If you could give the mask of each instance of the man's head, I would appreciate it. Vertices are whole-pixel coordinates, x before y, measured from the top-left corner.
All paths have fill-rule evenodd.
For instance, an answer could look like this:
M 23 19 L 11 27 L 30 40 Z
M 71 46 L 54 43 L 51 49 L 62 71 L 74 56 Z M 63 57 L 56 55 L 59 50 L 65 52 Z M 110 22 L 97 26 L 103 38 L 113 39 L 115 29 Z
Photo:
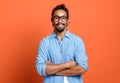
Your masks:
M 66 8 L 64 4 L 59 4 L 61 5 L 57 5 L 52 11 L 52 16 L 51 20 L 54 27 L 55 31 L 59 32 L 63 32 L 67 27 L 68 23 L 69 15 L 68 9 Z

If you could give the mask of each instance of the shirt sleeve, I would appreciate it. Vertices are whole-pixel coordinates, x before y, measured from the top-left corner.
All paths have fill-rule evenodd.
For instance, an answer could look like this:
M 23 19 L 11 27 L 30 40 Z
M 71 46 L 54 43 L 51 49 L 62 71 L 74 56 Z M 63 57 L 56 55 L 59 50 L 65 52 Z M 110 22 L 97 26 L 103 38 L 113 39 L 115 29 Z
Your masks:
M 39 74 L 43 76 L 46 76 L 45 70 L 46 68 L 46 63 L 45 63 L 47 59 L 47 50 L 45 44 L 46 43 L 42 40 L 40 43 L 38 51 L 38 54 L 36 58 L 36 69 Z
M 88 66 L 87 61 L 88 63 L 88 58 L 86 54 L 85 49 L 84 43 L 79 37 L 76 41 L 76 45 L 75 54 L 75 60 L 77 64 L 77 65 L 81 66 L 86 70 L 88 70 Z

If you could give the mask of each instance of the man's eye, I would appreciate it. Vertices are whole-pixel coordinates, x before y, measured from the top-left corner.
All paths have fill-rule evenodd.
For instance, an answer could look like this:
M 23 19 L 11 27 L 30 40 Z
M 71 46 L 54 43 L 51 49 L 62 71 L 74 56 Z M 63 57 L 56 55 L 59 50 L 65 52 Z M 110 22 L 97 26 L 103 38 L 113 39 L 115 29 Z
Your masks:
M 59 17 L 54 17 L 54 19 L 59 19 Z
M 66 17 L 62 17 L 62 19 L 66 19 Z

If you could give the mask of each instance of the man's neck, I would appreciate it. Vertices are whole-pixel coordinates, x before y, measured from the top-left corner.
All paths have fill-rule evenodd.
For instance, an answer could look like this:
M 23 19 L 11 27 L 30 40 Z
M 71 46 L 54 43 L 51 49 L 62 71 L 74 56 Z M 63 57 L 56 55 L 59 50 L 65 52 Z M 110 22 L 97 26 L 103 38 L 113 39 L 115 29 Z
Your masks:
M 66 28 L 63 32 L 59 32 L 55 31 L 56 35 L 60 38 L 61 42 L 67 30 Z

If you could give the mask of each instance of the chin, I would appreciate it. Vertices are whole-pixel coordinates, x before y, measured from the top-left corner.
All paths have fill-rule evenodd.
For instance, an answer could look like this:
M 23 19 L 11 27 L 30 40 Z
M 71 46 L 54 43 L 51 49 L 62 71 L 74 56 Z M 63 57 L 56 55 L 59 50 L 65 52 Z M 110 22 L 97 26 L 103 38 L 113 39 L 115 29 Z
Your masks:
M 57 32 L 62 32 L 66 29 L 64 28 L 62 29 L 56 29 Z

